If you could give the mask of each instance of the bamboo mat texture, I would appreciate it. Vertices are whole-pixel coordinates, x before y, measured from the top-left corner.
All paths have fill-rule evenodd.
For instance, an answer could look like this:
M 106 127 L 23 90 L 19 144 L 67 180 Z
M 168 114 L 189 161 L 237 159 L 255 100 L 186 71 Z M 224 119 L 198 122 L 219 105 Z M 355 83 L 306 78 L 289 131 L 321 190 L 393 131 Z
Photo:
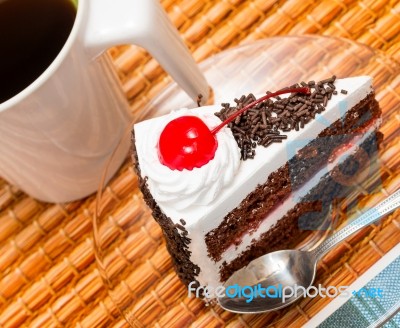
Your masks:
M 128 323 L 121 315 L 108 294 L 96 264 L 92 232 L 96 203 L 96 194 L 79 201 L 63 204 L 49 204 L 36 201 L 0 178 L 0 327 L 129 327 Z M 400 1 L 381 0 L 287 1 L 253 0 L 161 0 L 162 4 L 198 62 L 231 47 L 272 36 L 312 34 L 342 37 L 365 44 L 379 51 L 400 64 Z M 224 311 L 218 307 L 206 307 L 202 301 L 187 297 L 185 290 L 174 272 L 160 230 L 147 209 L 140 206 L 137 180 L 128 158 L 105 190 L 103 198 L 110 216 L 118 226 L 127 217 L 141 216 L 134 224 L 140 233 L 127 246 L 136 262 L 132 274 L 126 277 L 126 283 L 144 281 L 132 316 L 139 326 L 158 327 L 300 327 L 330 301 L 326 298 L 304 299 L 283 310 L 259 315 L 238 315 Z M 325 257 L 318 270 L 318 282 L 328 285 L 348 285 L 352 282 L 400 241 L 400 212 L 397 211 L 378 224 L 370 226 L 346 241 Z M 133 113 L 137 113 L 169 83 L 170 79 L 155 61 L 142 49 L 132 46 L 119 46 L 109 50 Z M 377 95 L 384 112 L 384 123 L 381 129 L 385 136 L 380 152 L 381 170 L 381 188 L 377 194 L 362 198 L 362 204 L 371 206 L 384 196 L 400 187 L 400 77 L 398 76 Z M 136 260 L 141 256 L 148 258 L 142 264 Z M 132 265 L 126 257 L 126 266 Z M 344 207 L 340 215 L 346 215 Z

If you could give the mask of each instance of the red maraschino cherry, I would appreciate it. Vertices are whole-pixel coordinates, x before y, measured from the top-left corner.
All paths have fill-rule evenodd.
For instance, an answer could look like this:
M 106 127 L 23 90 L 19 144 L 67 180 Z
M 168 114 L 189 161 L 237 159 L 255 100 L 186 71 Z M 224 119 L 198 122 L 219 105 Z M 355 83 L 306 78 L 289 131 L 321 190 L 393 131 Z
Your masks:
M 205 165 L 214 158 L 218 145 L 216 133 L 240 115 L 257 104 L 272 97 L 287 93 L 310 93 L 310 89 L 306 87 L 302 88 L 291 88 L 280 90 L 262 97 L 247 105 L 232 115 L 216 127 L 211 130 L 201 119 L 195 116 L 181 116 L 169 122 L 165 127 L 160 136 L 158 144 L 158 154 L 161 163 L 173 170 L 177 170 L 182 171 L 183 169 L 192 170 L 195 168 L 199 168 Z

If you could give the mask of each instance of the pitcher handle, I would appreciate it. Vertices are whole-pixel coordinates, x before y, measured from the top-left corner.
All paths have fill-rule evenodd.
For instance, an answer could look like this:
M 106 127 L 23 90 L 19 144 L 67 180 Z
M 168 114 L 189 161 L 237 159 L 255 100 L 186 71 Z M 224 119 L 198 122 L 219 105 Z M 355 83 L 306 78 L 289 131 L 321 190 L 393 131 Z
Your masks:
M 178 32 L 157 0 L 89 0 L 89 14 L 85 34 L 85 44 L 90 56 L 96 57 L 110 47 L 121 44 L 134 44 L 147 50 L 171 76 L 176 83 L 195 101 L 200 93 L 203 97 L 201 102 L 206 102 L 209 96 L 209 88 L 207 82 L 180 36 Z

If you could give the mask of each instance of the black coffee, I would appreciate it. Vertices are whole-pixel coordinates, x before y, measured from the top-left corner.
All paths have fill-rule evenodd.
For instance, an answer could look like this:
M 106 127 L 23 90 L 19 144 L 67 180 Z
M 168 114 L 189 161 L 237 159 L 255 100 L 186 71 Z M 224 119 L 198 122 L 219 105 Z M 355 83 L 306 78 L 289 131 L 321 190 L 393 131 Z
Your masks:
M 0 103 L 4 102 L 21 91 L 34 81 L 51 64 L 64 45 L 71 31 L 76 15 L 76 7 L 71 0 L 0 0 Z

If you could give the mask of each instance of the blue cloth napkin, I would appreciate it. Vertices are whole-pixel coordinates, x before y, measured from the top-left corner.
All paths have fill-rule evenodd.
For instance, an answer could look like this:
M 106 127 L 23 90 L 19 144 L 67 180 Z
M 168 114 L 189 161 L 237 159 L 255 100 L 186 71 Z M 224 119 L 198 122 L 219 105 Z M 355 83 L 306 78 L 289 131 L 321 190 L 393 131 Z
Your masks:
M 383 326 L 386 328 L 400 328 L 400 256 L 399 256 L 374 278 L 367 283 L 363 288 L 357 291 L 350 291 L 354 295 L 319 326 L 319 328 L 330 328 L 334 327 L 347 328 L 362 328 L 382 326 L 382 324 L 379 320 L 385 320 L 385 318 L 392 316 Z

